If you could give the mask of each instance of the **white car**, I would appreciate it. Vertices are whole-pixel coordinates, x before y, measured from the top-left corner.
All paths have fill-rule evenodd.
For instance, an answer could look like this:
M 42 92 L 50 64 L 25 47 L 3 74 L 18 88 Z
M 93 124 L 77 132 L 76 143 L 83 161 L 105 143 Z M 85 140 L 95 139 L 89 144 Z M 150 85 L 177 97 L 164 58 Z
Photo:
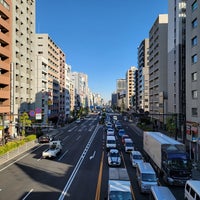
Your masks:
M 138 163 L 145 161 L 143 159 L 143 157 L 140 151 L 132 151 L 130 154 L 130 160 L 133 167 L 136 167 Z
M 120 166 L 121 164 L 121 157 L 119 151 L 116 149 L 110 149 L 110 151 L 108 153 L 108 165 L 111 166 Z
M 114 129 L 112 128 L 108 128 L 106 132 L 107 132 L 107 136 L 114 136 Z
M 61 141 L 57 140 L 59 141 L 54 141 L 50 142 L 49 147 L 49 148 L 42 152 L 42 157 L 45 158 L 54 158 L 58 156 L 58 154 L 60 154 L 62 150 L 62 148 Z

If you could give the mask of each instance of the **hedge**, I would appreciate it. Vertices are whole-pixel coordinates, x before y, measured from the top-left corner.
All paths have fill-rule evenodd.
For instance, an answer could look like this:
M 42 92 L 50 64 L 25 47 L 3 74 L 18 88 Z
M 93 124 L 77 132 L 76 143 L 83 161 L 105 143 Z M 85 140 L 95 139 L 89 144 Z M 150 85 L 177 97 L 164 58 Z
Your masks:
M 36 135 L 30 135 L 21 140 L 18 140 L 9 142 L 2 146 L 0 146 L 0 155 L 2 155 L 14 149 L 15 149 L 20 146 L 26 143 L 27 142 L 32 141 L 36 139 Z

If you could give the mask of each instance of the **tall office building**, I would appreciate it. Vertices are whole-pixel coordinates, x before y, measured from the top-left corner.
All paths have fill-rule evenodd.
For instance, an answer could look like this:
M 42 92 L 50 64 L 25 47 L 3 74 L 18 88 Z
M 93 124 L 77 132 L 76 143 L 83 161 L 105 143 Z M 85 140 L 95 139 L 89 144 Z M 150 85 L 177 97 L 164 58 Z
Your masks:
M 129 109 L 132 109 L 134 104 L 133 99 L 136 98 L 136 94 L 135 93 L 136 87 L 135 72 L 136 71 L 138 70 L 137 67 L 133 66 L 131 66 L 130 69 L 127 70 L 126 75 L 126 102 L 125 107 Z
M 2 0 L 1 2 L 0 0 L 0 117 L 0 125 L 5 125 L 9 126 L 9 122 L 13 119 L 10 118 L 11 111 L 10 94 L 11 84 L 10 86 L 11 80 L 11 65 L 12 45 L 12 15 L 11 10 L 12 12 L 12 7 L 11 0 L 7 0 L 7 1 Z M 2 136 L 3 132 L 4 131 L 0 130 L 0 139 Z M 13 107 L 13 102 L 12 105 Z
M 196 150 L 200 149 L 200 145 L 199 141 L 200 135 L 200 67 L 199 69 L 200 63 L 200 58 L 199 60 L 200 52 L 200 34 L 199 36 L 200 28 L 199 20 L 200 18 L 200 6 L 199 1 L 195 0 L 190 0 L 192 1 L 187 1 L 186 16 L 186 28 L 187 26 L 186 33 L 186 76 L 186 118 L 186 139 L 191 142 L 195 146 L 193 146 Z
M 35 0 L 21 0 L 19 1 L 12 1 L 12 45 L 12 70 L 11 93 L 11 111 L 14 115 L 14 121 L 17 122 L 19 115 L 25 111 L 27 112 L 34 109 L 35 97 L 35 71 L 36 73 L 35 64 L 35 56 L 34 47 L 35 41 L 34 43 L 35 37 Z
M 140 44 L 138 48 L 138 105 L 139 109 L 143 109 L 145 111 L 149 111 L 149 65 L 148 61 L 149 57 L 149 40 L 150 39 L 146 38 Z
M 167 32 L 168 28 L 168 15 L 166 14 L 162 14 L 157 17 L 157 18 L 154 23 L 149 32 L 149 91 L 150 99 L 149 110 L 153 117 L 162 123 L 164 122 L 164 115 L 162 115 L 166 112 L 167 86 L 167 44 L 168 36 Z
M 125 106 L 126 102 L 126 79 L 117 79 L 117 86 L 116 91 L 118 95 L 117 106 L 121 108 L 121 110 L 124 110 L 126 105 Z
M 177 114 L 177 127 L 179 131 L 185 129 L 185 125 L 186 107 L 186 77 L 185 68 L 186 64 L 185 55 L 186 50 L 185 46 L 186 36 L 186 0 L 169 0 L 168 3 L 168 107 L 168 114 Z

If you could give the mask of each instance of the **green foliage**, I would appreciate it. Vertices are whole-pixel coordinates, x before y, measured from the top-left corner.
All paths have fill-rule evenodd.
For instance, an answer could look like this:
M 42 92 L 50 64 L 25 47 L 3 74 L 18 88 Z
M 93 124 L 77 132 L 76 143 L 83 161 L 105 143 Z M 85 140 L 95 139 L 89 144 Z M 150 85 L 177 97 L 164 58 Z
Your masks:
M 6 145 L 0 146 L 0 155 L 2 155 L 10 151 L 15 149 L 20 146 L 26 143 L 27 142 L 32 141 L 36 139 L 36 135 L 30 135 L 26 137 L 22 140 L 18 140 L 10 142 L 9 141 Z
M 176 125 L 175 122 L 176 124 L 174 117 L 168 117 L 166 120 L 166 127 L 167 131 L 173 134 L 175 134 L 176 129 Z

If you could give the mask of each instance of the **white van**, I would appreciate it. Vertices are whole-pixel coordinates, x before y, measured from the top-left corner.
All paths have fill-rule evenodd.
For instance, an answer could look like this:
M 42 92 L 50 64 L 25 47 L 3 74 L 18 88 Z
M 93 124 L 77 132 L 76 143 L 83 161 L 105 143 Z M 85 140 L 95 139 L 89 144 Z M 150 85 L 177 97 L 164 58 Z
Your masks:
M 107 136 L 106 141 L 106 147 L 107 149 L 116 148 L 117 144 L 116 146 L 116 140 L 115 136 Z
M 154 185 L 156 186 L 151 186 L 150 197 L 149 199 L 152 200 L 176 200 L 176 199 L 172 193 L 169 189 L 168 187 L 164 186 L 160 186 Z
M 124 144 L 125 152 L 130 152 L 134 150 L 133 142 L 132 139 L 128 138 L 125 138 L 124 140 Z
M 187 200 L 200 200 L 200 181 L 196 180 L 188 180 L 185 185 L 184 199 Z
M 136 169 L 136 174 L 139 187 L 141 192 L 144 193 L 149 193 L 151 188 L 151 186 L 158 185 L 158 180 L 155 172 L 153 168 L 150 163 L 144 162 L 140 162 L 142 163 L 138 163 Z

